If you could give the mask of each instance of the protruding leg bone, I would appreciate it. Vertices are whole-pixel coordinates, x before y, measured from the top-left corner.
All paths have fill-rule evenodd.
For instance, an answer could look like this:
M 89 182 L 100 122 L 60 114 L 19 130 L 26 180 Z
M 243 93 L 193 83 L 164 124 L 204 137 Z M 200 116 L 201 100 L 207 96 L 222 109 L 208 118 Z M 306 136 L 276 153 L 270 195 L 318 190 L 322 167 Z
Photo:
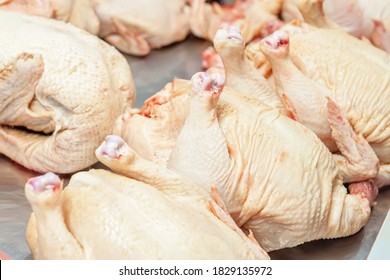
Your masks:
M 168 169 L 160 166 L 150 161 L 143 159 L 118 136 L 113 135 L 109 135 L 96 151 L 96 157 L 104 164 L 116 172 L 120 174 L 145 183 L 155 188 L 169 196 L 173 197 L 177 200 L 188 200 L 193 201 L 195 196 L 199 203 L 198 207 L 207 207 L 207 193 L 192 181 L 183 179 L 184 178 Z
M 214 39 L 214 47 L 220 55 L 225 68 L 226 80 L 226 86 L 234 89 L 248 96 L 256 98 L 271 107 L 281 109 L 284 107 L 275 93 L 268 80 L 258 73 L 256 69 L 250 64 L 245 55 L 245 43 L 238 28 L 231 26 L 218 30 L 218 31 Z
M 105 157 L 116 159 L 114 158 L 119 158 L 126 154 L 128 154 L 129 148 L 122 138 L 118 136 L 114 135 L 110 135 L 106 137 L 106 139 L 103 146 L 102 144 L 99 149 L 98 147 L 97 153 L 102 156 L 107 156 Z
M 189 113 L 177 141 L 175 149 L 173 150 L 168 164 L 168 168 L 176 171 L 183 176 L 191 179 L 200 185 L 209 188 L 213 185 L 222 187 L 229 173 L 231 162 L 225 138 L 218 121 L 216 111 L 217 103 L 223 87 L 223 79 L 218 74 L 216 77 L 210 76 L 206 73 L 197 73 L 192 78 L 192 90 Z M 193 168 L 197 166 L 200 168 Z
M 142 181 L 146 183 L 157 187 L 161 186 L 165 186 L 170 184 L 177 185 L 180 178 L 168 170 L 140 157 L 136 152 L 127 145 L 121 137 L 114 135 L 109 135 L 101 145 L 97 149 L 95 154 L 98 159 L 114 171 L 131 178 Z
M 267 56 L 273 67 L 273 72 L 277 90 L 281 96 L 288 112 L 292 114 L 294 118 L 315 132 L 326 145 L 333 151 L 339 149 L 344 156 L 335 155 L 345 182 L 356 182 L 363 181 L 374 178 L 378 169 L 378 159 L 374 151 L 365 139 L 361 136 L 356 136 L 349 122 L 342 114 L 340 110 L 337 106 L 329 97 L 331 93 L 325 88 L 311 80 L 298 70 L 289 57 L 289 37 L 284 31 L 276 31 L 275 33 L 262 40 L 261 47 L 262 52 Z
M 327 89 L 311 80 L 307 77 L 294 65 L 289 56 L 289 35 L 283 31 L 276 31 L 276 32 L 262 40 L 260 44 L 260 49 L 268 59 L 272 66 L 276 89 L 286 109 L 287 114 L 307 127 L 316 133 L 319 138 L 326 144 L 329 149 L 333 151 L 337 148 L 331 136 L 331 130 L 327 119 L 328 115 L 325 96 L 330 94 Z
M 35 258 L 42 259 L 84 259 L 84 253 L 80 245 L 68 229 L 64 221 L 62 205 L 63 200 L 62 193 L 62 183 L 59 177 L 52 173 L 48 173 L 44 175 L 29 179 L 26 184 L 25 189 L 25 194 L 33 209 L 33 213 L 30 219 L 26 236 L 27 240 Z M 62 246 L 65 242 L 68 246 Z

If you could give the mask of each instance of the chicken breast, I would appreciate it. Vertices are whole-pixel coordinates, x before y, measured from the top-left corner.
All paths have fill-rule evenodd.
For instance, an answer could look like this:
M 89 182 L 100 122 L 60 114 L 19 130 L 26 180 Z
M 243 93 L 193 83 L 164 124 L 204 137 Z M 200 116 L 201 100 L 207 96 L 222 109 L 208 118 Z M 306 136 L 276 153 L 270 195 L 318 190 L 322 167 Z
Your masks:
M 8 12 L 0 11 L 0 38 L 2 45 L 0 55 L 0 152 L 20 164 L 32 170 L 43 172 L 51 171 L 61 173 L 75 172 L 91 165 L 97 161 L 94 152 L 106 135 L 111 133 L 116 118 L 123 113 L 125 107 L 134 104 L 135 90 L 129 65 L 122 55 L 112 47 L 94 36 L 71 25 L 58 21 Z

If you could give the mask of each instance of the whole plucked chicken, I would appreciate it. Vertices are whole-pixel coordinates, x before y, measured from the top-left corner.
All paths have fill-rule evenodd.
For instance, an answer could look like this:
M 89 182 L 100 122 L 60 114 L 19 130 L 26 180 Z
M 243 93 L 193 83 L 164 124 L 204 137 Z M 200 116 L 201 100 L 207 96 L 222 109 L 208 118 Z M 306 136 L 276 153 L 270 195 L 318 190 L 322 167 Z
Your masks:
M 341 1 L 337 0 L 285 0 L 282 9 L 282 18 L 287 21 L 294 19 L 304 20 L 311 24 L 321 27 L 331 27 L 336 29 L 341 27 L 350 34 L 358 38 L 363 39 L 390 53 L 390 2 L 385 0 L 345 0 Z M 326 18 L 322 15 L 315 12 L 319 7 L 323 7 L 323 12 Z
M 33 210 L 27 229 L 27 241 L 35 259 L 269 259 L 267 253 L 261 248 L 252 235 L 246 236 L 237 226 L 232 219 L 225 211 L 225 206 L 214 187 L 210 195 L 199 186 L 160 166 L 141 158 L 117 136 L 108 136 L 96 153 L 100 160 L 116 171 L 130 177 L 121 176 L 105 170 L 92 170 L 73 175 L 67 187 L 62 190 L 62 183 L 58 177 L 52 173 L 30 179 L 25 186 L 25 192 Z
M 167 1 L 153 0 L 76 0 L 30 0 L 26 1 L 12 0 L 0 1 L 0 8 L 9 9 L 56 19 L 68 22 L 95 35 L 97 35 L 123 52 L 134 55 L 147 55 L 152 49 L 161 47 L 183 39 L 189 34 L 189 17 L 190 9 L 186 0 L 171 0 Z
M 343 173 L 329 151 L 313 132 L 283 114 L 272 88 L 260 79 L 256 82 L 248 80 L 254 73 L 244 60 L 244 41 L 236 28 L 219 31 L 213 43 L 225 63 L 227 82 L 222 92 L 223 81 L 219 75 L 213 76 L 201 72 L 193 76 L 191 85 L 187 80 L 175 80 L 146 102 L 142 108 L 129 111 L 118 119 L 116 132 L 123 136 L 126 142 L 142 156 L 186 177 L 209 189 L 211 185 L 215 184 L 230 213 L 238 226 L 252 231 L 260 245 L 267 251 L 295 246 L 308 241 L 323 238 L 335 238 L 353 234 L 365 225 L 370 215 L 370 205 L 375 199 L 376 189 L 352 182 L 348 195 L 342 179 Z M 356 148 L 349 123 L 345 123 L 336 104 L 329 99 L 328 109 L 331 116 L 329 120 L 339 145 L 352 145 L 350 149 Z M 226 65 L 224 57 L 229 54 L 237 56 Z M 267 98 L 257 98 L 267 92 Z M 348 158 L 350 151 L 344 155 Z
M 379 172 L 375 180 L 378 187 L 390 184 L 390 72 L 390 56 L 385 52 L 351 36 L 341 30 L 322 28 L 317 28 L 308 24 L 296 22 L 285 26 L 261 42 L 261 49 L 272 65 L 277 91 L 282 97 L 296 119 L 311 128 L 327 145 L 331 150 L 335 150 L 331 129 L 327 120 L 326 96 L 331 97 L 339 106 L 359 137 L 356 141 L 361 142 L 363 137 L 370 145 L 375 152 L 380 162 Z M 374 171 L 364 165 L 373 159 L 365 151 L 363 158 L 357 156 L 346 164 L 355 164 L 358 168 L 355 173 L 365 174 Z M 316 14 L 322 14 L 317 9 Z
M 116 118 L 123 113 L 125 107 L 134 104 L 135 91 L 130 69 L 126 60 L 116 49 L 90 34 L 64 22 L 10 12 L 0 11 L 0 38 L 2 42 L 0 56 L 0 152 L 20 164 L 35 171 L 46 172 L 70 173 L 83 169 L 97 162 L 94 152 L 106 135 L 111 133 Z
M 222 28 L 228 25 L 232 25 L 240 28 L 246 43 L 257 37 L 263 37 L 270 34 L 283 24 L 278 17 L 281 10 L 283 0 L 236 0 L 233 5 L 221 5 L 217 3 L 210 4 L 203 0 L 192 0 L 191 9 L 191 32 L 195 35 L 201 38 L 207 39 L 212 41 L 218 29 Z

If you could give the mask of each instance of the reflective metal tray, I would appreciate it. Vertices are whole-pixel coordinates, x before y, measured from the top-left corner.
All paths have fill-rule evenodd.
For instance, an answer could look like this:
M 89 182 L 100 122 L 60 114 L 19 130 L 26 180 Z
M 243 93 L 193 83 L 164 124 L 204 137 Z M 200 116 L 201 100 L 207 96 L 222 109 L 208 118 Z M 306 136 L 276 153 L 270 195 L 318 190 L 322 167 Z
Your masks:
M 211 43 L 190 37 L 185 42 L 179 43 L 163 49 L 154 51 L 145 58 L 128 57 L 136 83 L 138 93 L 137 106 L 141 105 L 144 100 L 162 88 L 167 82 L 171 81 L 176 77 L 189 79 L 196 72 L 201 70 L 201 51 Z M 31 212 L 31 208 L 24 195 L 24 185 L 27 179 L 37 175 L 0 155 L 0 249 L 15 259 L 32 259 L 31 254 L 25 240 L 25 228 Z M 362 230 L 353 236 L 339 239 L 313 241 L 294 248 L 281 250 L 270 253 L 271 258 L 276 259 L 366 259 L 368 255 L 390 206 L 390 188 L 388 187 L 381 191 L 369 222 Z M 96 164 L 93 168 L 104 168 L 101 164 Z

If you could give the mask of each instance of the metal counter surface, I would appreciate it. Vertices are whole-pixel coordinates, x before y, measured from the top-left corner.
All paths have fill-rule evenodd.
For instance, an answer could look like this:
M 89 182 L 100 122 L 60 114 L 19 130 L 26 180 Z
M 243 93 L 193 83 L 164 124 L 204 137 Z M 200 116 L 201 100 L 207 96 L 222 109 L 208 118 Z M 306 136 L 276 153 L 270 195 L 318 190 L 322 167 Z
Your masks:
M 194 73 L 201 70 L 201 51 L 210 44 L 206 42 L 191 37 L 184 42 L 153 52 L 145 58 L 128 57 L 137 87 L 137 106 L 141 105 L 144 100 L 159 90 L 168 82 L 176 77 L 189 79 Z M 3 156 L 0 156 L 0 249 L 15 259 L 32 259 L 31 254 L 25 240 L 25 229 L 31 212 L 31 208 L 24 195 L 24 185 L 28 178 L 38 175 L 16 164 Z M 366 259 L 374 242 L 390 206 L 390 187 L 381 190 L 377 200 L 377 204 L 374 208 L 369 222 L 361 231 L 354 235 L 349 237 L 330 240 L 322 240 L 310 242 L 290 249 L 285 249 L 269 253 L 272 259 Z M 104 168 L 100 163 L 92 168 Z

